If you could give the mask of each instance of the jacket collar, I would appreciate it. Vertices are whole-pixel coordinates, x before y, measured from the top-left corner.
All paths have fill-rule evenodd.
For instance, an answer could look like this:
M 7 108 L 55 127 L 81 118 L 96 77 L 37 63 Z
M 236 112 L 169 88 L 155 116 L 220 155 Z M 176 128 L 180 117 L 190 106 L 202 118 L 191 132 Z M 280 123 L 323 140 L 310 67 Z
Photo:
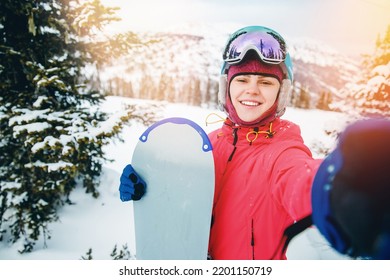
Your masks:
M 274 119 L 273 121 L 266 124 L 265 125 L 249 127 L 236 125 L 227 117 L 222 128 L 222 133 L 228 138 L 229 142 L 235 143 L 239 143 L 252 145 L 252 144 L 261 142 L 268 141 L 275 137 L 276 133 L 274 129 L 280 122 L 279 118 Z M 264 139 L 261 141 L 257 140 Z

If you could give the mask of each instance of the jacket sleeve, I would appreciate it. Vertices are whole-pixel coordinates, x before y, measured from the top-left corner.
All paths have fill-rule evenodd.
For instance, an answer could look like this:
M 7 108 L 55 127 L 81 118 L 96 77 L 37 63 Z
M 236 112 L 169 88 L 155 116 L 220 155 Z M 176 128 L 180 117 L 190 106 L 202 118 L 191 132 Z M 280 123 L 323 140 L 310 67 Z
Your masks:
M 289 216 L 295 221 L 299 220 L 308 215 L 311 214 L 311 188 L 316 173 L 322 160 L 317 159 L 313 159 L 310 151 L 301 141 L 295 141 L 292 144 L 277 153 L 272 170 L 271 194 L 276 202 L 283 207 Z

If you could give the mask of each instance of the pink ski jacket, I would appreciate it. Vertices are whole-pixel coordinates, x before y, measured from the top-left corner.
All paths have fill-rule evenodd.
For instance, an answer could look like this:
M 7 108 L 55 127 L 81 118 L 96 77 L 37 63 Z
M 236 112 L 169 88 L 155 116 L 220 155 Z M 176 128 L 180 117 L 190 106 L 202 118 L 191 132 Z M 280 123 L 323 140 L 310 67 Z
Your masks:
M 287 259 L 282 249 L 283 233 L 288 226 L 311 213 L 311 187 L 313 179 L 321 161 L 313 159 L 310 151 L 305 145 L 301 136 L 299 127 L 294 123 L 277 118 L 269 125 L 256 129 L 252 128 L 236 127 L 228 119 L 222 127 L 209 135 L 212 143 L 215 162 L 216 179 L 212 223 L 210 235 L 209 252 L 212 259 Z

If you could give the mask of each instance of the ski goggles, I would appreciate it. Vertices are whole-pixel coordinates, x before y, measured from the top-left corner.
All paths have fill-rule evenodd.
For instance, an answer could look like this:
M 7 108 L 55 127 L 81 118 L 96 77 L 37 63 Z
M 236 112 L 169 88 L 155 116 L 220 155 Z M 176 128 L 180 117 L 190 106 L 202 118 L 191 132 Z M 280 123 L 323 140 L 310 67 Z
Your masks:
M 262 60 L 267 63 L 274 64 L 280 64 L 287 58 L 287 49 L 285 41 L 279 34 L 272 30 L 264 27 L 256 26 L 251 26 L 239 30 L 232 35 L 226 46 L 223 56 L 224 61 L 229 64 L 235 64 L 241 61 L 247 52 L 247 51 L 252 50 L 256 51 Z

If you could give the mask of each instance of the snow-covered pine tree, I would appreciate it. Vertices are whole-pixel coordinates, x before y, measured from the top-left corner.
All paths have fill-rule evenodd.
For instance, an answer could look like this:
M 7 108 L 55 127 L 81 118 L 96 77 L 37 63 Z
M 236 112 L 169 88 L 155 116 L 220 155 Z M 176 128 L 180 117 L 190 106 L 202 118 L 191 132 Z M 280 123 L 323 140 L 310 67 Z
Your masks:
M 325 110 L 329 111 L 330 110 L 329 105 L 330 104 L 332 103 L 332 93 L 328 91 L 322 91 L 320 94 L 319 99 L 316 105 L 316 108 L 321 110 Z
M 84 186 L 87 192 L 98 197 L 97 182 L 105 157 L 102 148 L 113 136 L 117 135 L 125 121 L 133 117 L 131 110 L 113 122 L 98 107 L 105 95 L 91 87 L 90 77 L 105 61 L 119 55 L 139 42 L 135 35 L 131 33 L 121 34 L 107 38 L 102 36 L 101 30 L 103 26 L 116 18 L 115 9 L 102 6 L 99 0 L 80 1 L 54 0 L 1 0 L 0 5 L 0 116 L 0 239 L 9 242 L 23 241 L 19 252 L 30 252 L 39 236 L 50 238 L 48 224 L 58 218 L 57 208 L 68 202 L 68 196 L 78 183 Z
M 294 85 L 294 91 L 292 95 L 291 93 L 290 100 L 290 104 L 294 107 L 305 109 L 307 109 L 311 108 L 311 96 L 309 90 L 307 86 L 303 86 L 301 83 L 297 82 Z
M 383 116 L 390 117 L 390 25 L 384 37 L 378 36 L 376 44 L 376 48 L 373 54 L 365 56 L 362 68 L 362 78 L 357 83 L 353 82 L 349 83 L 342 91 L 346 97 L 344 104 L 335 105 L 340 108 L 345 106 L 349 107 L 352 106 L 353 110 L 364 116 Z

